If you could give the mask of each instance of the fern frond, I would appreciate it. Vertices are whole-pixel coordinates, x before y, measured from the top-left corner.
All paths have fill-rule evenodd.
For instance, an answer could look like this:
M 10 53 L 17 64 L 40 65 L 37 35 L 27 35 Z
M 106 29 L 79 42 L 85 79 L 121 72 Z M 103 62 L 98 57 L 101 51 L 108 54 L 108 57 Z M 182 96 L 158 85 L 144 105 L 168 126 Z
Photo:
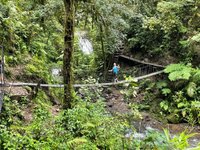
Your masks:
M 192 81 L 196 83 L 200 82 L 200 70 L 198 69 L 195 73 L 192 78 Z
M 67 141 L 67 145 L 70 147 L 74 147 L 76 145 L 80 145 L 84 143 L 87 143 L 89 141 L 87 139 L 83 138 L 76 138 L 72 140 L 68 142 Z

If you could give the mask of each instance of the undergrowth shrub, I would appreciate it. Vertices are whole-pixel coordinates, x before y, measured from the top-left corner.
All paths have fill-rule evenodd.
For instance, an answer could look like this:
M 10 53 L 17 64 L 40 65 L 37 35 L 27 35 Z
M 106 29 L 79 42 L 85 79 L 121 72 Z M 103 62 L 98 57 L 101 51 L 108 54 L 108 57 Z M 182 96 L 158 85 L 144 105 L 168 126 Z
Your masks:
M 76 103 L 72 109 L 65 110 L 61 110 L 59 114 L 55 116 L 50 113 L 51 103 L 46 102 L 47 98 L 43 92 L 39 91 L 38 96 L 34 99 L 35 105 L 33 109 L 33 120 L 27 124 L 23 122 L 24 120 L 19 118 L 18 120 L 14 119 L 17 115 L 15 111 L 17 105 L 20 116 L 21 109 L 20 104 L 27 104 L 27 99 L 25 98 L 18 102 L 12 103 L 8 97 L 5 101 L 5 109 L 3 119 L 5 123 L 1 122 L 0 127 L 0 149 L 39 149 L 43 150 L 50 149 L 57 149 L 61 150 L 68 149 L 84 150 L 103 149 L 149 149 L 167 149 L 177 147 L 179 141 L 173 140 L 168 141 L 164 135 L 158 132 L 149 132 L 143 140 L 134 137 L 135 129 L 131 123 L 131 119 L 139 114 L 135 113 L 138 110 L 136 106 L 132 106 L 133 108 L 133 114 L 121 115 L 117 115 L 113 116 L 105 110 L 105 104 L 102 100 L 101 95 L 97 96 L 95 104 L 89 97 L 95 98 L 94 95 L 87 95 L 90 91 L 89 89 L 85 91 L 85 98 L 76 97 Z M 170 142 L 175 142 L 176 144 L 169 145 Z M 181 147 L 186 147 L 189 145 L 185 144 Z M 181 138 L 185 140 L 184 135 Z M 10 122 L 6 119 L 11 119 Z
M 71 110 L 67 110 L 69 111 L 64 112 L 64 116 L 63 123 L 65 126 L 66 130 L 70 132 L 70 134 L 74 136 L 75 137 L 83 137 L 88 141 L 90 141 L 95 144 L 98 148 L 103 149 L 111 148 L 117 149 L 123 147 L 121 137 L 123 134 L 124 129 L 129 125 L 124 122 L 124 123 L 116 118 L 111 116 L 107 113 L 106 112 L 104 108 L 104 103 L 98 101 L 95 103 L 91 103 L 87 101 L 81 101 Z
M 162 95 L 163 100 L 160 104 L 161 107 L 164 113 L 168 115 L 168 120 L 171 122 L 177 122 L 184 121 L 188 122 L 192 124 L 200 124 L 200 118 L 199 114 L 200 108 L 200 86 L 199 82 L 200 78 L 200 70 L 198 69 L 193 68 L 190 66 L 185 65 L 181 64 L 173 64 L 168 66 L 164 71 L 170 75 L 168 77 L 170 81 L 166 81 L 160 82 L 157 83 L 157 86 Z
M 0 115 L 1 125 L 4 125 L 9 126 L 13 124 L 15 124 L 18 119 L 16 118 L 22 118 L 21 108 L 22 108 L 20 103 L 16 100 L 11 100 L 9 96 L 4 96 L 3 103 L 2 111 L 1 111 Z
M 44 58 L 33 57 L 31 61 L 32 62 L 30 62 L 26 65 L 25 72 L 27 76 L 38 79 L 40 78 L 47 82 L 50 82 L 51 81 L 51 77 L 50 70 L 48 70 L 48 67 L 47 60 Z
M 94 102 L 98 100 L 104 100 L 103 95 L 103 87 L 96 86 L 93 86 L 89 87 L 81 87 L 78 91 L 79 96 L 84 100 L 88 100 Z M 98 84 L 98 81 L 92 77 L 90 76 L 82 82 L 85 84 Z

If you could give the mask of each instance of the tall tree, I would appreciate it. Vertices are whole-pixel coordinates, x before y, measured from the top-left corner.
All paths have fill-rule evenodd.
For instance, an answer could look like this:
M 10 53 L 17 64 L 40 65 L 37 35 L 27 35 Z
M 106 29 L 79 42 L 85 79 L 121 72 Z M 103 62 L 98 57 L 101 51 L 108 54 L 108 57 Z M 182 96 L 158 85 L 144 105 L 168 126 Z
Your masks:
M 71 104 L 73 97 L 73 90 L 72 79 L 73 81 L 72 72 L 72 57 L 74 46 L 73 47 L 74 39 L 74 10 L 75 12 L 74 5 L 75 1 L 73 0 L 64 0 L 65 10 L 66 14 L 65 15 L 65 28 L 64 43 L 64 47 L 63 64 L 63 69 L 64 87 L 64 108 L 71 108 Z

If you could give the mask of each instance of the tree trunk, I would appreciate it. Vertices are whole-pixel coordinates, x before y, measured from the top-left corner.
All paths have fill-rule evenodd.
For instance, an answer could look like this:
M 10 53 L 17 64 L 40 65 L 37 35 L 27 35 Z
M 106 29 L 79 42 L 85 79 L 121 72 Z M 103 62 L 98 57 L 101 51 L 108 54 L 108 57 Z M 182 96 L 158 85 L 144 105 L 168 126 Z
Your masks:
M 73 97 L 73 89 L 72 82 L 73 84 L 72 69 L 72 57 L 74 46 L 73 48 L 74 38 L 74 0 L 64 0 L 65 9 L 66 13 L 65 18 L 65 27 L 64 44 L 64 48 L 63 65 L 63 69 L 64 87 L 64 105 L 63 107 L 67 109 L 70 108 L 71 108 L 71 104 Z
M 100 25 L 100 36 L 101 46 L 103 59 L 104 63 L 103 64 L 103 79 L 105 80 L 107 72 L 106 67 L 106 57 L 104 45 L 104 39 L 103 28 L 101 24 Z
M 45 18 L 46 17 L 42 16 L 41 21 L 41 25 L 44 31 L 45 31 Z M 44 9 L 45 7 L 46 0 L 41 0 L 40 3 L 41 4 Z

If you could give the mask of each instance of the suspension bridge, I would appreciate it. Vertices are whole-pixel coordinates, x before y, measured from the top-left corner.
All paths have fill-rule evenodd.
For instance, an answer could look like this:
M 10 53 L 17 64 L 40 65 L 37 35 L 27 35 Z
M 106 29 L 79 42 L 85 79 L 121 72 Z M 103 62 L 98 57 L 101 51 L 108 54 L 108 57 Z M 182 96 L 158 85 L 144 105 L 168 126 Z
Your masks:
M 148 78 L 153 76 L 158 75 L 164 72 L 165 71 L 163 71 L 165 67 L 161 65 L 156 64 L 142 61 L 128 56 L 123 55 L 119 55 L 117 56 L 119 60 L 125 60 L 130 62 L 136 69 L 137 67 L 137 76 L 133 79 L 135 80 L 124 80 L 116 82 L 99 83 L 91 84 L 76 84 L 72 85 L 76 88 L 87 87 L 102 87 L 116 85 L 128 83 L 132 82 L 136 82 L 143 79 Z M 7 87 L 17 87 L 21 86 L 40 87 L 45 87 L 58 88 L 62 88 L 65 86 L 62 84 L 48 84 L 30 83 L 19 82 L 13 83 L 9 82 L 5 82 L 4 71 L 4 50 L 2 46 L 1 45 L 2 51 L 0 65 L 0 87 L 1 85 L 0 92 L 0 113 L 2 108 L 4 93 L 5 93 L 4 88 Z

